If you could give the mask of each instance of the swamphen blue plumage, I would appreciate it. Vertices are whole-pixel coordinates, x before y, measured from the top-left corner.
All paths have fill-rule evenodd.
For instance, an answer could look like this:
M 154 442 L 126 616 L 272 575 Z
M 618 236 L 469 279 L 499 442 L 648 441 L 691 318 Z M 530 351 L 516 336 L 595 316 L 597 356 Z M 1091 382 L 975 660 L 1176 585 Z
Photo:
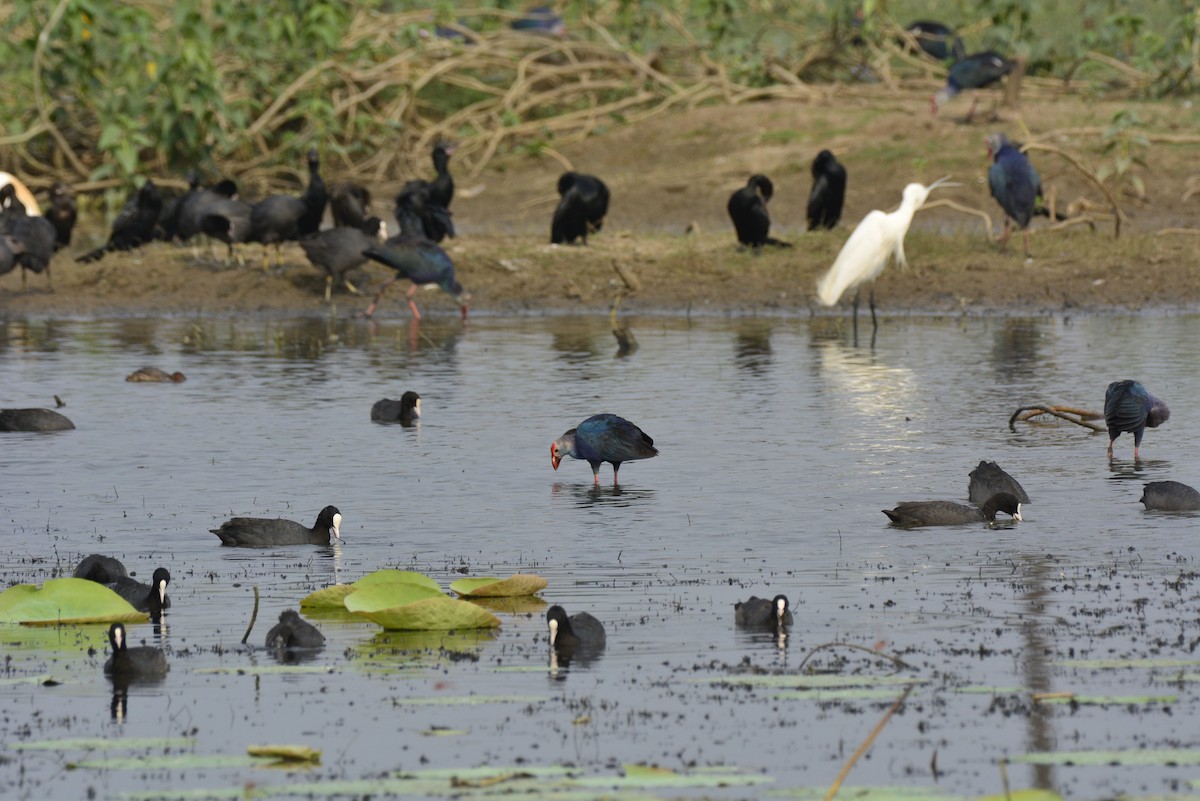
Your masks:
M 727 202 L 727 210 L 733 222 L 739 243 L 743 246 L 758 249 L 765 245 L 791 247 L 788 243 L 769 237 L 770 220 L 767 205 L 773 194 L 773 184 L 766 175 L 756 174 L 750 177 L 746 185 L 732 194 Z
M 368 319 L 372 316 L 388 287 L 397 280 L 404 278 L 413 282 L 405 297 L 415 320 L 420 320 L 420 314 L 412 298 L 420 285 L 436 284 L 459 302 L 463 319 L 467 318 L 470 296 L 455 278 L 454 264 L 448 255 L 440 246 L 421 235 L 422 225 L 412 206 L 413 198 L 427 194 L 426 190 L 406 195 L 403 191 L 397 198 L 396 216 L 401 231 L 381 245 L 372 246 L 363 250 L 361 255 L 396 270 L 396 275 L 384 283 L 364 313 Z M 436 206 L 448 215 L 443 207 Z
M 528 10 L 525 16 L 514 20 L 509 24 L 512 30 L 524 33 L 552 36 L 561 38 L 566 36 L 566 27 L 563 18 L 555 12 L 551 6 L 538 6 Z
M 956 60 L 960 60 L 966 57 L 965 47 L 961 39 L 956 36 L 953 29 L 939 22 L 924 20 L 920 20 L 910 23 L 904 31 L 913 37 L 921 51 L 933 58 L 942 61 L 952 57 Z
M 847 177 L 845 169 L 829 150 L 822 150 L 813 161 L 811 169 L 813 180 L 813 185 L 808 199 L 807 208 L 808 230 L 833 229 L 840 219 L 843 207 Z
M 608 188 L 601 179 L 591 175 L 567 171 L 558 179 L 557 188 L 560 198 L 552 220 L 552 244 L 573 244 L 578 238 L 586 246 L 588 234 L 600 231 L 607 213 L 610 197 Z
M 1004 228 L 1000 245 L 1001 252 L 1005 249 L 1010 230 L 1010 220 L 1015 222 L 1024 235 L 1025 256 L 1030 256 L 1028 226 L 1035 212 L 1038 200 L 1042 193 L 1041 178 L 1028 157 L 1008 141 L 1004 133 L 988 134 L 985 140 L 989 156 L 993 161 L 988 171 L 988 181 L 991 193 L 1005 212 Z
M 553 442 L 550 447 L 552 468 L 556 470 L 565 456 L 588 461 L 592 468 L 594 476 L 594 483 L 599 484 L 598 472 L 603 462 L 612 463 L 614 470 L 614 485 L 618 484 L 618 472 L 622 462 L 655 457 L 659 452 L 653 445 L 653 439 L 633 423 L 616 415 L 604 413 L 591 416 Z
M 960 59 L 949 70 L 947 84 L 933 96 L 931 103 L 932 114 L 936 115 L 941 105 L 964 90 L 972 90 L 984 88 L 993 84 L 1012 71 L 1014 63 L 994 51 L 983 51 Z M 978 97 L 973 97 L 972 104 L 965 118 L 968 122 L 973 115 Z
M 1132 433 L 1134 437 L 1134 460 L 1139 459 L 1139 448 L 1146 427 L 1157 427 L 1169 419 L 1170 411 L 1164 402 L 1149 393 L 1141 383 L 1128 379 L 1110 383 L 1106 391 L 1104 413 L 1110 439 L 1108 446 L 1108 458 L 1112 458 L 1115 439 L 1122 433 Z
M 112 224 L 110 235 L 105 245 L 77 257 L 75 261 L 83 263 L 98 261 L 108 252 L 132 250 L 146 243 L 154 240 L 163 204 L 162 196 L 158 188 L 151 180 L 147 179 L 140 188 L 129 196 Z

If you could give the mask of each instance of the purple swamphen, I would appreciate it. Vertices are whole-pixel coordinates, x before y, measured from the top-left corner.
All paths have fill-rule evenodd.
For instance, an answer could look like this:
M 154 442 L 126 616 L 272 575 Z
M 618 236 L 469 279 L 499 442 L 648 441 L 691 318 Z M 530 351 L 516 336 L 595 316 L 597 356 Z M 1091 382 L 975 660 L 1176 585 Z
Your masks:
M 1004 227 L 1000 245 L 1001 252 L 1005 249 L 1010 230 L 1010 220 L 1015 222 L 1024 235 L 1024 250 L 1027 258 L 1030 254 L 1028 226 L 1036 210 L 1038 200 L 1042 193 L 1041 178 L 1028 157 L 1012 144 L 1003 133 L 991 133 L 985 139 L 987 151 L 992 163 L 988 170 L 988 182 L 991 193 L 1005 212 Z
M 1141 383 L 1128 379 L 1110 383 L 1106 391 L 1104 409 L 1105 420 L 1109 435 L 1108 456 L 1111 461 L 1113 454 L 1113 444 L 1120 433 L 1132 433 L 1134 437 L 1134 460 L 1139 459 L 1139 448 L 1146 427 L 1157 427 L 1169 419 L 1170 411 L 1165 402 L 1150 394 Z
M 936 115 L 941 105 L 964 90 L 976 90 L 992 85 L 1011 72 L 1014 66 L 1012 61 L 993 51 L 983 51 L 958 60 L 949 70 L 947 84 L 933 96 L 931 103 L 932 114 Z M 971 106 L 963 121 L 970 121 L 974 113 L 978 98 L 973 95 Z
M 557 470 L 563 458 L 567 456 L 588 461 L 592 467 L 595 484 L 599 484 L 598 473 L 602 462 L 610 462 L 614 468 L 614 485 L 618 484 L 618 471 L 623 462 L 654 457 L 659 454 L 651 438 L 636 425 L 616 415 L 604 413 L 591 416 L 553 442 L 550 447 L 552 468 Z

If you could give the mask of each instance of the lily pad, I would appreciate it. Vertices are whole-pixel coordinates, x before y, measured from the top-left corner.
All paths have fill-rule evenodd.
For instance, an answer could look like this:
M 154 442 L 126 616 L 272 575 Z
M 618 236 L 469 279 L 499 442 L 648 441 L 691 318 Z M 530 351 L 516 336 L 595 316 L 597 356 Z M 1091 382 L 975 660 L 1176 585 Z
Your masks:
M 404 571 L 392 569 L 381 569 L 368 574 L 353 584 L 354 588 L 361 588 L 384 584 L 403 583 L 426 587 L 440 592 L 440 587 L 436 581 L 421 573 L 413 571 Z
M 198 741 L 194 738 L 109 738 L 91 737 L 89 738 L 72 738 L 52 739 L 10 744 L 9 748 L 16 751 L 27 750 L 65 751 L 70 750 L 112 750 L 150 748 L 161 749 L 171 747 L 192 747 Z
M 407 630 L 426 631 L 462 629 L 497 628 L 502 622 L 493 615 L 473 604 L 464 601 L 451 599 L 440 594 L 437 596 L 388 608 L 358 612 L 363 616 L 390 630 Z M 356 598 L 357 592 L 347 598 L 348 604 Z M 387 585 L 388 588 L 398 585 Z
M 495 613 L 543 615 L 548 603 L 539 596 L 531 595 L 516 597 L 479 597 L 471 596 L 464 599 Z
M 460 596 L 476 598 L 517 597 L 533 595 L 546 587 L 548 582 L 542 577 L 530 574 L 515 574 L 506 579 L 483 577 L 465 578 L 457 580 L 450 585 L 450 589 Z
M 313 592 L 300 601 L 301 609 L 344 608 L 344 599 L 350 594 L 361 589 L 378 585 L 395 584 L 408 584 L 427 588 L 440 593 L 440 588 L 436 581 L 418 572 L 383 569 L 368 574 L 352 584 L 337 584 Z
M 279 761 L 293 763 L 304 763 L 319 764 L 322 751 L 308 746 L 294 745 L 252 745 L 247 747 L 247 753 L 252 757 L 269 758 Z
M 1031 753 L 1012 757 L 1010 761 L 1017 763 L 1044 765 L 1104 766 L 1200 766 L 1200 749 L 1132 749 L 1130 750 L 1084 751 L 1063 751 Z
M 344 602 L 345 608 L 352 612 L 363 614 L 378 612 L 434 598 L 442 598 L 450 600 L 440 589 L 415 584 L 395 582 L 397 583 L 372 584 L 360 588 L 356 586 L 354 591 L 345 597 Z
M 1014 791 L 1007 794 L 999 794 L 980 797 L 974 801 L 1062 801 L 1062 795 L 1049 790 L 1032 788 Z
M 124 622 L 128 623 L 148 621 L 148 615 L 138 611 L 120 596 L 105 586 L 88 580 L 72 578 L 49 579 L 40 587 L 33 585 L 16 585 L 0 593 L 0 622 L 39 625 Z

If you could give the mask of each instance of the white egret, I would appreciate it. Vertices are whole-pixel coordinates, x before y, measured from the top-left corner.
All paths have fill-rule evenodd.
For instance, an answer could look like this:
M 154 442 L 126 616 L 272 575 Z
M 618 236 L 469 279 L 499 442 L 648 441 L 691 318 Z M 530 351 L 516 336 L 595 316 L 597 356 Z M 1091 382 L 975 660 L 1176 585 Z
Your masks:
M 901 204 L 898 210 L 888 213 L 874 209 L 866 215 L 847 240 L 832 266 L 817 282 L 818 299 L 825 306 L 835 306 L 848 288 L 856 289 L 853 304 L 853 318 L 856 325 L 862 283 L 872 282 L 869 298 L 873 329 L 877 328 L 874 299 L 873 282 L 883 271 L 892 253 L 901 268 L 907 267 L 903 244 L 914 214 L 925 203 L 929 193 L 937 187 L 947 185 L 948 176 L 927 186 L 912 182 L 905 187 Z

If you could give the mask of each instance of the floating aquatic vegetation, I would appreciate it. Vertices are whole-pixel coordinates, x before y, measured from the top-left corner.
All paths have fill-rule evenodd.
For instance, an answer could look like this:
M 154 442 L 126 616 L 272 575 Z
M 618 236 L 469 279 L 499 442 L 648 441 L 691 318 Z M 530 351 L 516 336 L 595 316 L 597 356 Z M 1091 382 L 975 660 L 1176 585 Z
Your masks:
M 439 590 L 416 584 L 398 583 L 370 585 L 356 590 L 345 598 L 346 608 L 390 630 L 407 630 L 426 631 L 499 627 L 501 621 L 493 615 L 473 604 L 447 597 Z
M 735 674 L 691 679 L 691 683 L 748 685 L 755 687 L 778 688 L 813 689 L 848 687 L 900 687 L 925 684 L 926 680 L 911 677 L 889 676 L 815 674 L 817 675 L 783 675 Z
M 521 597 L 533 595 L 546 587 L 548 582 L 542 577 L 530 574 L 515 574 L 506 579 L 483 577 L 463 578 L 452 583 L 449 588 L 459 596 L 475 598 Z
M 17 623 L 35 625 L 46 625 L 123 622 L 128 623 L 149 621 L 149 615 L 138 611 L 120 596 L 104 585 L 83 579 L 61 578 L 48 580 L 41 586 L 24 584 L 11 587 L 0 594 L 0 623 Z
M 1200 766 L 1200 749 L 1131 749 L 1129 750 L 1064 751 L 1029 753 L 1009 758 L 1011 762 L 1027 764 L 1049 765 L 1098 766 Z
M 308 746 L 296 745 L 252 745 L 247 747 L 247 752 L 251 757 L 266 758 L 285 763 L 300 763 L 319 764 L 322 751 Z
M 421 586 L 440 592 L 440 588 L 436 581 L 418 572 L 383 569 L 371 573 L 351 584 L 337 584 L 311 593 L 300 601 L 301 609 L 334 608 L 344 608 L 344 599 L 351 593 L 364 588 L 384 584 L 400 583 Z
M 176 747 L 193 747 L 198 741 L 194 738 L 110 738 L 92 737 L 90 738 L 67 738 L 43 740 L 11 744 L 7 747 L 14 751 L 29 750 L 64 751 L 73 750 L 128 750 L 146 748 L 162 749 Z

